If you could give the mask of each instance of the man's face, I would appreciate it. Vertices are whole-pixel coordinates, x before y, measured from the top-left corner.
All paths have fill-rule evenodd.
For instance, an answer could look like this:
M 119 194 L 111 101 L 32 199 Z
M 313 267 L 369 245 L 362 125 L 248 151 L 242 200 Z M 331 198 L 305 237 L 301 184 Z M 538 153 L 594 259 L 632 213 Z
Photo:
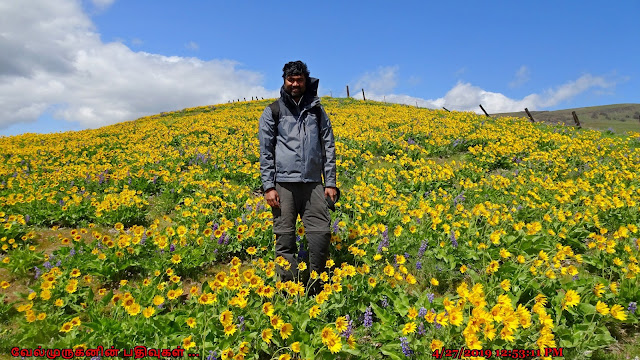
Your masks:
M 284 80 L 284 87 L 285 91 L 295 98 L 298 98 L 303 95 L 306 89 L 306 80 L 304 75 L 289 75 Z

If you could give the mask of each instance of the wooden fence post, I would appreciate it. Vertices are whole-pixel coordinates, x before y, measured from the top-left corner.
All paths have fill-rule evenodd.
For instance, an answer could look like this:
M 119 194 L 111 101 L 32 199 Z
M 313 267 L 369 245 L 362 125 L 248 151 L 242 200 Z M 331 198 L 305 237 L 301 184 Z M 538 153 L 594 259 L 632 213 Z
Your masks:
M 580 123 L 577 115 L 575 111 L 572 111 L 573 118 L 575 123 L 578 128 L 581 128 L 581 124 Z
M 366 101 L 365 93 L 363 88 L 362 87 L 363 100 Z
M 525 108 L 525 111 L 529 118 L 530 118 L 531 122 L 535 122 L 535 121 L 528 109 L 529 108 Z
M 479 105 L 482 110 L 486 116 L 486 117 L 490 117 L 488 113 L 486 111 L 482 106 L 481 104 Z
M 347 94 L 347 98 L 351 97 L 350 96 L 349 90 L 349 86 L 347 84 L 346 88 Z

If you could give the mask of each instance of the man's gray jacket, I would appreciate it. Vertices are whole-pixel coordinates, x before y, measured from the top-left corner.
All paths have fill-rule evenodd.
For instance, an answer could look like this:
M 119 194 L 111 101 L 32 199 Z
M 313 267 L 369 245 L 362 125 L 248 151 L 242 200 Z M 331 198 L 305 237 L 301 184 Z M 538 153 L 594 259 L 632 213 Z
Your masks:
M 281 88 L 279 101 L 280 115 L 279 123 L 276 130 L 271 108 L 267 106 L 259 120 L 259 132 L 261 177 L 264 191 L 275 187 L 275 182 L 322 182 L 321 176 L 324 175 L 325 187 L 336 187 L 336 171 L 335 142 L 330 120 L 321 105 L 317 95 L 318 79 L 310 78 L 304 94 L 298 106 L 293 100 L 290 95 Z M 320 121 L 316 120 L 319 114 L 322 114 Z

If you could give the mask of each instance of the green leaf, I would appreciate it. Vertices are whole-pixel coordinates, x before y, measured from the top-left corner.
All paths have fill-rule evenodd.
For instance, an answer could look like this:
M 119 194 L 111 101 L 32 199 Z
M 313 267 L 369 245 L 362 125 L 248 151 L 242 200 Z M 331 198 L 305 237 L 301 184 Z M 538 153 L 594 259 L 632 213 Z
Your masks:
M 406 316 L 408 312 L 409 307 L 410 307 L 408 298 L 404 292 L 400 292 L 397 298 L 394 302 L 394 307 L 397 313 L 398 313 L 403 316 Z
M 382 322 L 384 324 L 388 326 L 393 324 L 395 319 L 395 318 L 377 305 L 375 304 L 371 304 L 373 310 L 376 315 Z
M 315 356 L 313 348 L 312 348 L 308 345 L 304 343 L 301 343 L 301 347 L 300 352 L 302 358 L 307 359 L 314 359 Z
M 592 315 L 596 313 L 596 309 L 594 305 L 584 303 L 580 303 L 578 306 L 578 310 L 584 314 L 585 315 Z
M 380 351 L 389 358 L 395 360 L 402 360 L 402 357 L 401 357 L 395 353 L 394 349 L 398 350 L 401 349 L 401 345 L 397 342 L 392 342 L 394 343 L 388 343 L 381 347 Z
M 101 304 L 103 307 L 107 305 L 110 300 L 111 300 L 113 296 L 113 292 L 111 289 L 103 298 L 101 301 Z
M 361 354 L 361 352 L 357 349 L 353 349 L 346 345 L 346 347 L 343 347 L 342 351 L 353 355 L 356 356 L 360 356 Z

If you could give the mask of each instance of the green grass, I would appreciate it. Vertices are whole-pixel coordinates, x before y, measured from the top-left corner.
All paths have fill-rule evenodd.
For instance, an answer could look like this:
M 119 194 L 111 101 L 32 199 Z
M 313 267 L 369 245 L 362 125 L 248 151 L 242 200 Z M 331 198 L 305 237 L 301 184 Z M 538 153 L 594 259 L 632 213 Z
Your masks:
M 558 124 L 563 123 L 570 126 L 575 126 L 572 114 L 574 110 L 583 128 L 588 128 L 605 131 L 611 129 L 618 134 L 623 134 L 629 131 L 640 132 L 640 104 L 615 104 L 608 105 L 549 111 L 530 111 L 533 117 L 536 121 Z M 528 118 L 525 111 L 518 112 L 491 114 L 493 116 L 511 116 Z

